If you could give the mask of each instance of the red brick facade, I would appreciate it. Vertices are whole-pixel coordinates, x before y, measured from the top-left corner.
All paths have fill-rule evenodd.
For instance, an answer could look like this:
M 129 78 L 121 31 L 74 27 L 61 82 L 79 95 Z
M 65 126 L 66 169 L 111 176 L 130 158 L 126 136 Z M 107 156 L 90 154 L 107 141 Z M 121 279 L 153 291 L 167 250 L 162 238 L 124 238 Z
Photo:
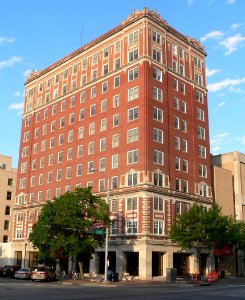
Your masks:
M 152 239 L 166 239 L 168 230 L 176 214 L 184 211 L 194 200 L 208 205 L 211 201 L 208 115 L 205 70 L 205 51 L 198 42 L 177 32 L 154 12 L 144 9 L 139 12 L 135 12 L 117 27 L 45 69 L 31 74 L 26 82 L 25 101 L 20 144 L 18 181 L 13 236 L 14 241 L 27 239 L 32 226 L 36 222 L 38 212 L 45 201 L 80 186 L 93 185 L 93 192 L 106 196 L 108 177 L 110 184 L 111 216 L 116 225 L 110 239 L 123 239 L 138 235 L 139 240 L 144 235 Z M 18 222 L 19 213 L 24 213 L 23 222 Z M 88 163 L 93 162 L 90 167 L 99 171 L 89 172 Z M 136 220 L 136 224 L 128 225 L 127 220 Z M 131 225 L 136 227 L 136 231 L 129 229 Z M 98 186 L 101 179 L 105 182 Z

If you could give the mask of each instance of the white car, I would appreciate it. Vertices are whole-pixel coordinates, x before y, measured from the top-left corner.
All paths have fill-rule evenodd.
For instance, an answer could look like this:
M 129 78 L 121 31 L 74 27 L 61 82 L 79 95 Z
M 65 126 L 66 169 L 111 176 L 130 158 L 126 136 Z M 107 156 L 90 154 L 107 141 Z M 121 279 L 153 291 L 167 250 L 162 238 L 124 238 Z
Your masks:
M 32 270 L 31 275 L 31 280 L 45 281 L 49 281 L 57 279 L 56 278 L 56 276 L 55 271 L 49 268 L 45 267 L 42 267 Z
M 31 270 L 32 272 L 31 268 L 22 268 L 20 269 L 14 273 L 14 278 L 19 279 L 30 279 L 31 275 Z

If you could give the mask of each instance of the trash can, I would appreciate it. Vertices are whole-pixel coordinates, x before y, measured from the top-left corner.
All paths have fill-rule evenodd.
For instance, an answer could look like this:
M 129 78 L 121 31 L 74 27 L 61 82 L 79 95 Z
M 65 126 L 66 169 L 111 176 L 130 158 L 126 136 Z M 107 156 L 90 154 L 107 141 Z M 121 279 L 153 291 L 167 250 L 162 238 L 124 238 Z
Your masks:
M 166 278 L 167 282 L 176 282 L 177 278 L 177 269 L 175 268 L 167 268 L 166 271 Z
M 223 269 L 220 274 L 220 278 L 224 279 L 225 277 L 225 271 Z

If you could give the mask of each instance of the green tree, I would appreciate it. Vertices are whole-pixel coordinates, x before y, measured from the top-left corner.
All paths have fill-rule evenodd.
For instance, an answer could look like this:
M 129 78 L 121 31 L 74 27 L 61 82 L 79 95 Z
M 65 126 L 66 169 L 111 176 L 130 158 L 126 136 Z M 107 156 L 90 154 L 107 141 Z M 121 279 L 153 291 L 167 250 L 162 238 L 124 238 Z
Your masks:
M 70 256 L 74 261 L 78 261 L 80 271 L 80 275 L 82 279 L 84 278 L 83 271 L 83 262 L 91 258 L 92 255 L 97 247 L 103 245 L 105 237 L 104 235 L 97 235 L 92 233 L 92 228 L 98 224 L 102 224 L 104 226 L 108 226 L 109 222 L 109 216 L 108 205 L 103 199 L 92 194 L 91 188 L 76 188 L 75 192 L 67 192 L 59 197 L 45 203 L 42 208 L 41 213 L 36 224 L 33 227 L 33 231 L 29 239 L 39 251 L 39 259 L 48 260 L 53 259 L 58 256 Z
M 195 203 L 188 212 L 178 215 L 174 223 L 171 228 L 170 233 L 171 240 L 179 245 L 183 249 L 193 248 L 197 250 L 197 256 L 199 260 L 200 248 L 207 248 L 211 249 L 215 247 L 222 247 L 226 244 L 232 244 L 236 241 L 232 238 L 231 225 L 234 223 L 230 217 L 221 215 L 221 208 L 216 204 L 214 202 L 208 210 L 201 205 Z

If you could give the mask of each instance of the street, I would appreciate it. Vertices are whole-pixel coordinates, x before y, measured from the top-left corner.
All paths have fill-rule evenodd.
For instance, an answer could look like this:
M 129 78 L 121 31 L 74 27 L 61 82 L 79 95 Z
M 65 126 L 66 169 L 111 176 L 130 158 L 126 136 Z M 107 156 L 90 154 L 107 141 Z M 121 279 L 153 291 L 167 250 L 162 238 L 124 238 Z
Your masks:
M 67 285 L 56 282 L 41 282 L 23 281 L 12 279 L 8 279 L 0 278 L 0 298 L 4 300 L 11 300 L 15 299 L 22 300 L 30 299 L 41 300 L 61 300 L 92 299 L 115 299 L 119 300 L 124 299 L 134 299 L 159 300 L 182 299 L 180 300 L 199 299 L 221 300 L 228 299 L 245 299 L 245 282 L 233 284 L 218 284 L 207 286 L 181 284 L 171 285 L 130 285 L 132 284 L 121 286 L 114 285 L 106 286 L 101 284 L 95 285 L 84 284 Z

